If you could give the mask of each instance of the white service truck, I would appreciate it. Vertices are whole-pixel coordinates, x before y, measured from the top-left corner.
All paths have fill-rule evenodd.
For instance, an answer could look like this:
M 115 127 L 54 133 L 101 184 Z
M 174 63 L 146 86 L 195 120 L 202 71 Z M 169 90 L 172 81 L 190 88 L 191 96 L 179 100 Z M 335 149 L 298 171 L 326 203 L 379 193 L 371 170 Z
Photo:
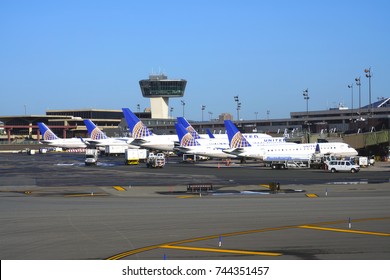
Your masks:
M 91 165 L 95 165 L 97 164 L 98 154 L 98 150 L 96 149 L 86 149 L 85 152 L 85 165 L 89 166 Z
M 125 164 L 128 165 L 138 165 L 140 161 L 141 162 L 146 162 L 148 155 L 148 150 L 146 149 L 126 149 L 125 152 Z
M 125 145 L 106 145 L 105 147 L 105 151 L 104 151 L 106 156 L 117 156 L 125 154 L 125 150 L 126 151 L 128 147 Z

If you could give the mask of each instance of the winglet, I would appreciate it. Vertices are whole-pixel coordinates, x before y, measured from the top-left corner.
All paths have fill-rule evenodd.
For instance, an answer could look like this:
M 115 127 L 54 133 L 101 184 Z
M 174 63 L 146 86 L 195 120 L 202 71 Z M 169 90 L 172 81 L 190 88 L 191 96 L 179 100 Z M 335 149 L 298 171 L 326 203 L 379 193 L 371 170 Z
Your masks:
M 100 130 L 91 120 L 87 119 L 85 119 L 84 122 L 87 128 L 89 134 L 92 140 L 97 140 L 104 139 L 108 138 L 103 131 Z
M 41 135 L 43 140 L 55 140 L 60 138 L 56 136 L 44 123 L 40 122 L 37 123 L 40 130 Z
M 229 144 L 230 148 L 234 148 L 249 147 L 251 146 L 249 142 L 246 140 L 242 134 L 237 128 L 231 120 L 225 120 L 224 123 L 227 131 L 229 142 Z
M 142 122 L 129 108 L 122 108 L 123 113 L 133 138 L 136 139 L 142 138 L 148 136 L 152 136 L 153 134 Z
M 192 135 L 192 134 L 185 129 L 183 125 L 179 123 L 175 123 L 175 127 L 178 135 L 179 141 L 179 146 L 183 147 L 194 146 L 198 146 L 200 145 Z
M 90 145 L 90 143 L 84 139 L 85 138 L 80 137 L 81 142 L 87 145 Z

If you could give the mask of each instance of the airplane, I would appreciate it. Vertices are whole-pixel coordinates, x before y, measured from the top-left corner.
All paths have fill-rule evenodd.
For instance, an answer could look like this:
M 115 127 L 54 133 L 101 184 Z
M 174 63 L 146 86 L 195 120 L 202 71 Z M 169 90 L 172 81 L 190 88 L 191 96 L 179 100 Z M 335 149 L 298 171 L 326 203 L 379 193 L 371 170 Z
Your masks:
M 50 129 L 43 123 L 41 122 L 36 123 L 38 124 L 39 129 L 42 136 L 42 140 L 40 140 L 40 143 L 50 145 L 48 146 L 53 146 L 67 149 L 72 148 L 85 148 L 88 146 L 79 138 L 60 138 Z
M 226 143 L 221 142 L 219 139 L 207 139 L 197 138 L 190 132 L 179 122 L 174 124 L 179 138 L 179 145 L 174 148 L 175 151 L 178 151 L 186 154 L 190 154 L 204 156 L 214 158 L 237 158 L 237 156 L 225 153 L 223 151 L 226 147 Z
M 137 145 L 143 148 L 156 150 L 163 151 L 169 151 L 169 152 L 173 151 L 175 142 L 178 142 L 178 135 L 159 135 L 153 134 L 143 122 L 128 108 L 122 108 L 123 113 L 131 133 L 132 138 L 135 138 L 131 145 Z
M 224 123 L 226 127 L 229 139 L 230 147 L 223 152 L 246 158 L 259 159 L 264 161 L 281 160 L 307 160 L 311 159 L 312 155 L 316 153 L 318 154 L 351 157 L 358 155 L 357 151 L 346 143 L 337 142 L 300 144 L 290 143 L 273 144 L 254 146 L 249 143 L 247 139 L 245 139 L 241 133 L 233 123 L 226 120 Z
M 198 139 L 201 138 L 223 138 L 227 139 L 227 135 L 225 134 L 217 134 L 217 136 L 213 135 L 209 129 L 207 129 L 207 134 L 198 134 L 198 133 L 192 125 L 183 117 L 177 117 L 178 123 L 180 123 L 186 130 L 192 134 L 194 138 Z
M 175 125 L 179 139 L 179 145 L 175 147 L 175 150 L 185 153 L 217 158 L 238 158 L 234 155 L 229 155 L 222 151 L 229 148 L 229 141 L 226 134 L 226 138 L 201 138 L 188 122 L 186 123 L 185 119 L 181 117 L 177 117 L 178 121 Z M 284 143 L 285 139 L 281 137 L 271 138 L 273 137 L 265 137 L 263 138 L 257 138 L 251 139 L 251 144 L 255 146 L 260 145 L 269 145 L 269 143 Z M 188 125 L 186 129 L 184 125 Z M 244 140 L 248 141 L 245 137 Z
M 113 138 L 109 137 L 102 131 L 89 119 L 85 119 L 84 122 L 87 128 L 90 139 L 86 140 L 82 140 L 88 145 L 93 146 L 127 146 L 130 148 L 139 148 L 139 146 L 133 145 L 131 145 L 131 142 L 135 140 L 132 138 L 127 137 L 117 138 Z
M 210 144 L 225 145 L 227 149 L 229 145 L 228 134 L 217 134 L 217 138 L 209 129 L 206 130 L 208 134 L 198 134 L 197 132 L 191 125 L 184 117 L 177 117 L 178 123 L 180 123 L 186 130 L 192 134 L 194 138 L 199 139 L 219 139 L 220 141 L 216 143 L 212 143 Z M 250 139 L 251 144 L 256 145 L 261 145 L 271 143 L 285 143 L 285 137 L 273 137 L 267 134 L 263 133 L 243 133 L 243 135 L 246 139 Z M 228 122 L 233 124 L 229 119 Z

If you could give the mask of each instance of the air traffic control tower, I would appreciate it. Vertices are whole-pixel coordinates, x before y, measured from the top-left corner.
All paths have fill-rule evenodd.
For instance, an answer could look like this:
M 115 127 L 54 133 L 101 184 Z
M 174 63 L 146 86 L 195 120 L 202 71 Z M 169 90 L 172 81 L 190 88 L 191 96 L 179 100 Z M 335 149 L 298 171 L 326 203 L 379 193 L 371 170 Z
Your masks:
M 151 100 L 151 108 L 152 118 L 169 118 L 169 98 L 174 97 L 183 97 L 187 81 L 183 79 L 169 79 L 165 74 L 160 74 L 158 75 L 150 75 L 148 79 L 139 81 L 143 97 L 150 98 Z

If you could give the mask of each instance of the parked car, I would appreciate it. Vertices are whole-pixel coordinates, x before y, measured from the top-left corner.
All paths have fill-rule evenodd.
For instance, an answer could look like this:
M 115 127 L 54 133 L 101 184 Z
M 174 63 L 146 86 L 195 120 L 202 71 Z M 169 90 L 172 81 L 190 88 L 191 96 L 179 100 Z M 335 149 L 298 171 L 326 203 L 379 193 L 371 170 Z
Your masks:
M 353 173 L 361 171 L 360 170 L 360 166 L 355 164 L 352 162 L 348 160 L 332 160 L 327 163 L 328 169 L 329 171 L 333 173 L 338 172 L 349 172 Z

